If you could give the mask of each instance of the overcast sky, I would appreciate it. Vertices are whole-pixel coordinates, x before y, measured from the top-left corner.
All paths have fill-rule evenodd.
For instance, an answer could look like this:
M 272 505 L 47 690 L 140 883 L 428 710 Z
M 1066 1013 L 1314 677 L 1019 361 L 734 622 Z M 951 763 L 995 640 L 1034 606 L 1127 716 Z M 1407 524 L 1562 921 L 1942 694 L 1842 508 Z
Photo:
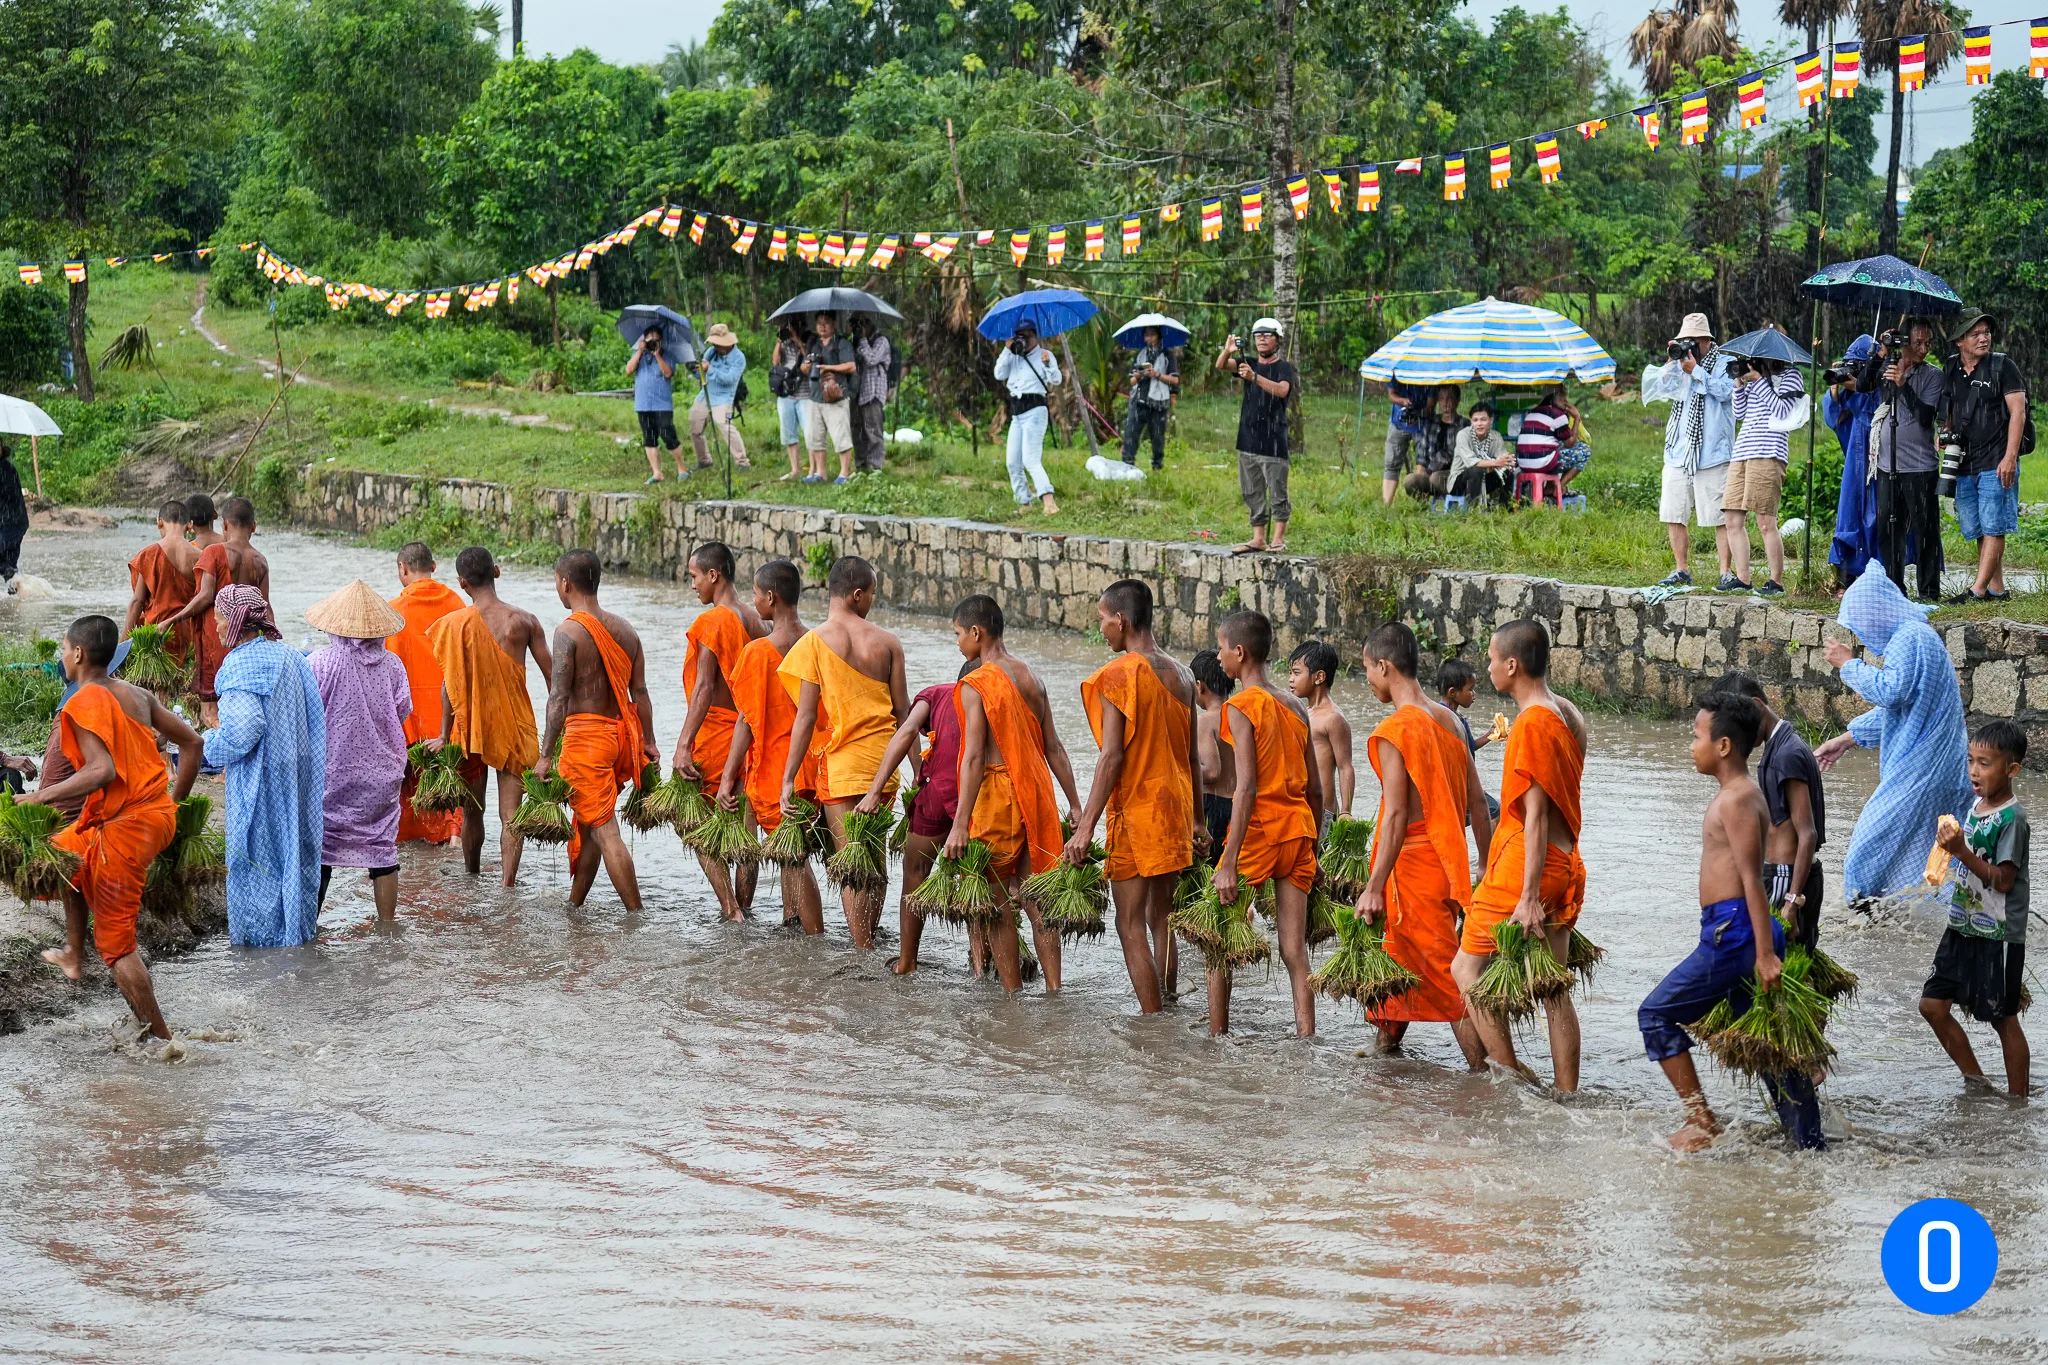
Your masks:
M 633 0 L 525 0 L 528 51 L 561 54 L 586 46 L 610 61 L 626 64 L 657 62 L 670 45 L 703 37 L 721 7 L 720 0 Z M 1968 139 L 1969 95 L 1958 61 L 1924 92 L 1909 98 L 1909 164 L 1920 162 L 1940 148 Z M 1650 6 L 1643 0 L 1579 0 L 1570 11 L 1602 46 L 1617 73 L 1624 69 L 1626 33 Z M 1753 0 L 1743 10 L 1739 29 L 1753 46 L 1776 42 L 1789 54 L 1798 39 L 1775 23 L 1775 5 Z M 2029 18 L 2045 0 L 1989 0 L 1971 6 L 1974 22 L 1982 24 Z M 1994 30 L 1994 65 L 2001 70 L 2026 61 L 2027 29 L 2023 26 Z M 1482 23 L 1509 6 L 1510 0 L 1470 0 L 1469 12 Z M 1788 85 L 1784 94 L 1773 88 L 1771 110 L 1792 112 Z M 1541 10 L 1541 2 L 1522 6 Z

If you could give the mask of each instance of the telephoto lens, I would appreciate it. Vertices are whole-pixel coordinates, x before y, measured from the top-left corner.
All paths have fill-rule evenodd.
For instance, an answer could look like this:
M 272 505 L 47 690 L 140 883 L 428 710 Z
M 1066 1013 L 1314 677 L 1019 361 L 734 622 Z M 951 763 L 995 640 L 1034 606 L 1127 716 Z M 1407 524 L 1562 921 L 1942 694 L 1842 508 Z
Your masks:
M 1936 489 L 1938 497 L 1953 498 L 1956 493 L 1959 469 L 1963 453 L 1962 447 L 1953 432 L 1943 431 L 1940 452 L 1939 470 Z

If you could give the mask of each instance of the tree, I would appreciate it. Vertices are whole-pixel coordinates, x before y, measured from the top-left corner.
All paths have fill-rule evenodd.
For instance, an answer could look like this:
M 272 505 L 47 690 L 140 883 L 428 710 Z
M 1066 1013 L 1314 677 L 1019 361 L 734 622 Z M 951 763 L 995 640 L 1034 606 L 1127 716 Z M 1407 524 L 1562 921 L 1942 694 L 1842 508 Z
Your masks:
M 336 211 L 375 231 L 405 234 L 423 227 L 431 180 L 421 161 L 421 139 L 445 135 L 476 96 L 495 62 L 495 11 L 474 12 L 460 0 L 272 0 L 261 12 L 254 46 L 258 57 L 254 102 L 263 119 L 282 135 L 297 175 Z M 491 25 L 489 39 L 479 35 L 479 18 Z
M 154 232 L 155 225 L 136 221 L 129 211 L 137 185 L 154 168 L 179 161 L 186 129 L 212 118 L 221 89 L 223 39 L 204 0 L 12 0 L 0 5 L 0 130 L 0 188 L 13 238 L 82 259 L 96 247 L 128 247 L 123 234 Z M 95 388 L 85 341 L 90 277 L 69 284 L 67 325 L 79 398 L 91 402 Z
M 693 38 L 688 44 L 672 44 L 655 70 L 664 94 L 690 90 L 722 89 L 730 83 L 731 75 L 727 62 L 727 54 L 720 49 Z
M 1630 62 L 1643 71 L 1645 87 L 1652 96 L 1663 96 L 1672 89 L 1678 68 L 1696 69 L 1710 57 L 1733 62 L 1740 48 L 1734 29 L 1736 7 L 1732 0 L 1675 0 L 1669 9 L 1654 9 L 1631 31 L 1628 40 Z
M 1899 217 L 1897 197 L 1904 128 L 1904 94 L 1897 89 L 1899 39 L 1909 36 L 1925 35 L 1925 77 L 1930 83 L 1957 52 L 1959 31 L 1966 20 L 1965 12 L 1944 0 L 1857 0 L 1856 13 L 1857 28 L 1862 39 L 1863 62 L 1868 71 L 1890 75 L 1890 130 L 1883 212 L 1879 221 L 1879 251 L 1884 254 L 1897 254 Z
M 1850 0 L 1779 0 L 1779 18 L 1786 27 L 1805 32 L 1805 50 L 1812 52 L 1819 50 L 1823 28 L 1831 33 L 1836 22 L 1848 16 L 1851 6 Z M 1826 100 L 1808 106 L 1805 110 L 1809 135 L 1804 147 L 1803 184 L 1813 186 L 1820 185 L 1827 150 L 1820 134 Z M 1804 261 L 1819 267 L 1820 225 L 1817 216 L 1807 222 Z

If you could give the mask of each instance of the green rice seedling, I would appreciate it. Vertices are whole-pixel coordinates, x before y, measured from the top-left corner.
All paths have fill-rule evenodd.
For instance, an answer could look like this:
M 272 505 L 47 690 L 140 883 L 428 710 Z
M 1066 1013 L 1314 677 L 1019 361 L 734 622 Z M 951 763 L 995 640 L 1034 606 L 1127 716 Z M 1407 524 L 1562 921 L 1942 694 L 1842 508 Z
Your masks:
M 52 843 L 50 838 L 71 823 L 62 812 L 46 805 L 17 803 L 10 793 L 0 789 L 0 842 L 6 845 L 0 861 L 16 894 L 26 903 L 54 899 L 75 879 L 80 863 L 79 856 Z
M 713 814 L 694 828 L 683 840 L 703 856 L 730 866 L 752 866 L 760 860 L 761 848 L 759 841 L 746 829 L 749 809 L 747 800 L 742 794 L 735 809 L 727 810 L 721 805 L 715 805 Z
M 1023 983 L 1035 982 L 1041 974 L 1041 964 L 1024 936 L 1019 937 L 1020 978 Z
M 714 815 L 714 804 L 710 796 L 704 792 L 702 780 L 687 778 L 673 773 L 662 787 L 672 794 L 664 804 L 671 812 L 670 822 L 680 836 L 685 836 Z
M 529 771 L 522 779 L 525 794 L 507 827 L 509 831 L 540 844 L 566 844 L 574 832 L 573 819 L 566 806 L 570 793 L 569 784 L 557 774 L 551 773 L 544 779 Z
M 18 651 L 0 651 L 0 735 L 7 736 L 9 748 L 38 750 L 46 741 L 62 699 L 63 683 L 54 668 L 35 663 L 7 662 L 4 654 Z
M 1830 955 L 1817 947 L 1803 949 L 1810 959 L 1808 982 L 1816 992 L 1831 1002 L 1837 1003 L 1853 998 L 1859 989 L 1860 981 L 1858 974 L 1846 968 Z
M 40 663 L 50 663 L 54 661 L 60 647 L 58 640 L 37 636 L 31 643 L 36 659 Z
M 911 832 L 909 816 L 916 797 L 921 787 L 911 786 L 903 789 L 900 802 L 902 815 L 895 825 L 890 838 L 888 852 L 899 855 L 905 850 Z
M 1812 960 L 1802 948 L 1792 948 L 1785 957 L 1779 982 L 1771 990 L 1757 990 L 1754 977 L 1749 978 L 1751 1007 L 1726 1026 L 1700 1039 L 1713 1057 L 1723 1067 L 1758 1080 L 1788 1072 L 1809 1073 L 1829 1062 L 1835 1051 L 1824 1035 L 1830 1004 L 1810 983 Z
M 1203 888 L 1213 875 L 1213 865 L 1197 861 L 1182 872 L 1177 880 L 1172 900 L 1175 908 L 1191 904 L 1202 895 Z
M 762 841 L 760 853 L 762 860 L 786 867 L 797 867 L 808 863 L 813 855 L 812 827 L 823 823 L 822 814 L 817 806 L 800 798 L 795 803 L 793 810 L 784 811 L 775 829 L 769 832 Z
M 421 815 L 458 810 L 478 804 L 460 771 L 465 755 L 459 747 L 450 744 L 430 753 L 426 740 L 408 748 L 408 765 L 416 779 L 412 801 L 413 810 Z
M 1343 902 L 1332 897 L 1320 880 L 1310 891 L 1307 904 L 1306 941 L 1311 948 L 1337 937 L 1336 916 L 1348 908 Z
M 1338 816 L 1333 819 L 1321 842 L 1319 857 L 1322 873 L 1337 899 L 1353 900 L 1370 879 L 1374 824 L 1372 820 Z
M 1538 1002 L 1570 991 L 1575 979 L 1558 960 L 1542 937 L 1528 934 L 1520 925 L 1505 919 L 1494 928 L 1496 951 L 1480 979 L 1465 993 L 1473 1004 L 1517 1023 L 1534 1016 Z
M 1064 938 L 1099 937 L 1105 932 L 1104 914 L 1108 907 L 1108 888 L 1102 860 L 1097 858 L 1074 867 L 1063 858 L 1053 868 L 1025 880 L 1020 887 L 1020 896 L 1037 910 L 1046 927 L 1058 931 Z
M 1271 960 L 1271 942 L 1252 925 L 1249 913 L 1254 896 L 1248 884 L 1240 883 L 1237 896 L 1226 904 L 1216 893 L 1213 882 L 1205 885 L 1198 896 L 1179 906 L 1170 914 L 1169 925 L 1182 939 L 1201 952 L 1210 971 L 1229 971 Z
M 121 673 L 122 680 L 151 691 L 167 700 L 181 696 L 191 685 L 192 670 L 189 662 L 178 659 L 173 651 L 176 644 L 175 631 L 164 626 L 141 622 L 129 634 L 130 653 Z
M 1334 911 L 1333 930 L 1339 945 L 1310 979 L 1311 989 L 1334 998 L 1355 1000 L 1368 1012 L 1420 985 L 1420 979 L 1385 950 L 1383 932 L 1378 925 L 1365 923 L 1352 909 L 1339 907 Z
M 1257 913 L 1271 923 L 1277 924 L 1277 891 L 1275 882 L 1270 880 L 1251 885 L 1252 903 Z
M 825 868 L 827 877 L 833 884 L 858 892 L 879 892 L 887 887 L 888 842 L 896 817 L 891 810 L 884 808 L 870 813 L 850 812 L 845 819 L 846 843 L 828 858 Z
M 1589 983 L 1605 955 L 1605 949 L 1594 943 L 1574 925 L 1570 934 L 1565 966 L 1576 974 L 1581 984 Z
M 957 859 L 942 856 L 936 859 L 931 873 L 912 898 L 913 908 L 929 917 L 935 916 L 952 923 L 990 925 L 1000 918 L 1000 909 L 992 869 L 992 853 L 983 841 L 971 840 Z
M 648 795 L 660 787 L 663 782 L 659 762 L 652 762 L 644 765 L 621 810 L 620 819 L 636 831 L 645 832 L 671 822 L 659 814 L 651 813 L 648 808 Z
M 212 802 L 207 795 L 193 794 L 178 804 L 175 838 L 165 854 L 174 856 L 177 875 L 188 884 L 219 884 L 225 880 L 227 868 L 225 834 L 210 824 Z

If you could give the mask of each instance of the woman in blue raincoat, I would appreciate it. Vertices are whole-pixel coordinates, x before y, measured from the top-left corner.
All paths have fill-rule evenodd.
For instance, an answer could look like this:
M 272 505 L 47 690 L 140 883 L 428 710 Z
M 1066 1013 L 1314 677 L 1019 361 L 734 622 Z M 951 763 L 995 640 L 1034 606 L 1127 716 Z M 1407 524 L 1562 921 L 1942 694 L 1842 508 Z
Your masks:
M 1879 392 L 1862 392 L 1857 381 L 1876 346 L 1872 337 L 1863 333 L 1849 345 L 1838 368 L 1852 374 L 1846 383 L 1829 387 L 1823 399 L 1823 416 L 1839 441 L 1844 457 L 1835 527 L 1828 559 L 1836 568 L 1837 587 L 1846 588 L 1863 574 L 1867 561 L 1878 553 L 1876 489 L 1869 468 L 1869 436 L 1872 417 L 1882 400 Z

